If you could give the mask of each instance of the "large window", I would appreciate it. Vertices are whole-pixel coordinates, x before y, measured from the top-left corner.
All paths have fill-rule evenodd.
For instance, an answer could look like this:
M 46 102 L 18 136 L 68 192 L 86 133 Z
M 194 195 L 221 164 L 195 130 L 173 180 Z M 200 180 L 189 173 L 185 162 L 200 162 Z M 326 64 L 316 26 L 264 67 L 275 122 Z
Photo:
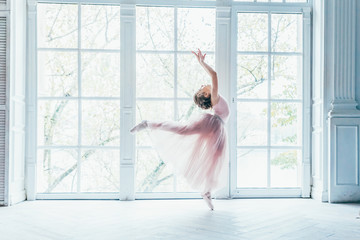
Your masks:
M 38 4 L 38 119 L 37 130 L 38 147 L 37 160 L 38 192 L 50 193 L 69 192 L 77 193 L 82 192 L 119 192 L 119 168 L 120 119 L 120 6 L 114 6 L 69 4 Z
M 237 188 L 271 188 L 300 187 L 301 177 L 303 122 L 302 112 L 303 106 L 302 49 L 302 14 L 262 13 L 240 13 L 236 14 L 238 19 L 237 58 L 237 158 Z
M 136 118 L 138 123 L 144 119 L 155 121 L 170 120 L 186 121 L 194 114 L 199 111 L 192 99 L 195 92 L 202 84 L 209 83 L 210 79 L 190 51 L 198 47 L 207 52 L 207 61 L 214 67 L 215 35 L 215 9 L 160 7 L 137 7 L 137 71 L 136 94 L 137 98 L 136 105 Z M 136 192 L 193 192 L 184 179 L 173 174 L 172 169 L 167 167 L 151 147 L 151 142 L 146 131 L 137 134 L 136 149 Z
M 310 136 L 306 130 L 310 123 L 310 117 L 303 113 L 310 105 L 309 69 L 310 55 L 310 30 L 309 11 L 310 4 L 305 0 L 267 1 L 229 1 L 225 3 L 219 0 L 183 1 L 138 1 L 134 4 L 115 4 L 108 0 L 92 0 L 90 4 L 83 1 L 68 3 L 57 0 L 41 0 L 37 5 L 37 19 L 36 33 L 29 31 L 30 40 L 37 41 L 36 46 L 29 46 L 33 59 L 37 59 L 35 69 L 29 71 L 29 86 L 37 86 L 30 95 L 29 112 L 37 116 L 33 126 L 36 131 L 33 138 L 29 137 L 27 159 L 36 159 L 36 173 L 29 166 L 28 177 L 36 176 L 30 186 L 39 198 L 121 198 L 201 197 L 181 176 L 177 176 L 163 161 L 152 147 L 152 143 L 147 131 L 138 132 L 135 137 L 129 133 L 130 127 L 143 120 L 157 121 L 170 120 L 186 122 L 202 111 L 193 102 L 193 96 L 202 84 L 211 83 L 211 79 L 198 63 L 191 51 L 199 48 L 206 53 L 206 61 L 218 71 L 220 92 L 228 101 L 232 112 L 227 127 L 229 131 L 230 162 L 229 189 L 224 189 L 222 197 L 231 192 L 231 197 L 254 196 L 253 191 L 263 191 L 262 196 L 278 196 L 269 193 L 275 189 L 287 192 L 286 196 L 299 196 L 303 185 L 310 184 L 310 179 L 304 181 L 304 156 L 308 156 Z

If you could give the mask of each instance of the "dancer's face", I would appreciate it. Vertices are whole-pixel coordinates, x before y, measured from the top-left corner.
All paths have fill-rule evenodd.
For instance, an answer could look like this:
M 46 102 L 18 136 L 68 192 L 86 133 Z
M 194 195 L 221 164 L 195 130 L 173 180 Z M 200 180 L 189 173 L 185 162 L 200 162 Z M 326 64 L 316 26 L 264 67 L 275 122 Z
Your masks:
M 209 97 L 211 93 L 211 85 L 201 85 L 201 87 L 198 91 L 198 93 L 197 91 L 198 96 L 203 95 L 206 97 Z

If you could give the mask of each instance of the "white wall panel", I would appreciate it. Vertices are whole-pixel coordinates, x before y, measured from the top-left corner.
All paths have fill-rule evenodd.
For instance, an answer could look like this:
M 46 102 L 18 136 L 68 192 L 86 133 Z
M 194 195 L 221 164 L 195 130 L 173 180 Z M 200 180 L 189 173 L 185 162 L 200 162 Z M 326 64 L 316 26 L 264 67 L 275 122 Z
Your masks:
M 335 160 L 335 171 L 336 185 L 358 185 L 359 174 L 358 163 L 358 154 L 359 148 L 358 137 L 359 128 L 357 125 L 353 126 L 345 126 L 337 125 L 336 128 L 336 138 Z
M 25 200 L 25 147 L 25 109 L 26 105 L 25 100 L 25 83 L 26 61 L 26 1 L 11 1 L 10 4 L 10 39 L 9 43 L 10 49 L 10 70 L 9 83 L 10 87 L 9 96 L 9 110 L 10 114 L 9 119 L 9 173 L 9 205 Z
M 0 111 L 0 205 L 5 202 L 5 183 L 6 185 L 5 176 L 6 168 L 5 159 L 6 153 L 5 154 L 5 149 L 6 143 L 5 145 L 6 139 L 6 115 L 5 111 L 1 110 Z
M 330 11 L 328 18 L 331 20 L 328 26 L 328 32 L 331 33 L 328 49 L 329 49 L 327 58 L 329 63 L 326 69 L 329 73 L 327 81 L 329 81 L 330 88 L 329 95 L 332 100 L 329 115 L 329 123 L 328 127 L 329 141 L 329 154 L 328 158 L 329 168 L 328 189 L 329 187 L 328 198 L 329 202 L 360 201 L 359 172 L 359 137 L 360 111 L 356 109 L 357 103 L 355 100 L 355 85 L 360 83 L 355 81 L 355 69 L 356 63 L 355 59 L 356 35 L 356 0 L 340 1 L 342 0 L 332 0 L 327 3 Z
M 329 182 L 329 202 L 352 202 L 360 200 L 359 169 L 359 140 L 360 118 L 331 118 L 329 124 L 330 147 Z
M 359 96 L 360 83 L 359 72 L 355 67 L 359 65 L 359 46 L 360 26 L 357 22 L 359 18 L 359 3 L 355 0 L 344 1 L 340 0 L 314 0 L 313 49 L 313 119 L 312 148 L 313 184 L 312 195 L 324 201 L 336 202 L 347 201 L 359 201 L 358 187 L 359 179 L 359 132 L 360 112 L 357 108 Z

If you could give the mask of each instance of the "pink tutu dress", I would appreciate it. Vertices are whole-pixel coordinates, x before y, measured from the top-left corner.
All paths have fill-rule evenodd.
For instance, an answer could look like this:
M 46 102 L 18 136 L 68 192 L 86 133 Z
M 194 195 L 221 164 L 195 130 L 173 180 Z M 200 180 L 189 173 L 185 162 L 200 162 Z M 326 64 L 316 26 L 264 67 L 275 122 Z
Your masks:
M 173 121 L 159 122 L 148 121 L 149 134 L 153 142 L 155 149 L 165 163 L 172 166 L 176 173 L 184 177 L 192 188 L 204 192 L 209 192 L 214 191 L 226 186 L 226 167 L 228 162 L 227 135 L 225 125 L 228 119 L 230 113 L 228 103 L 221 95 L 217 104 L 213 106 L 214 114 L 206 113 L 201 114 L 198 118 L 185 124 Z

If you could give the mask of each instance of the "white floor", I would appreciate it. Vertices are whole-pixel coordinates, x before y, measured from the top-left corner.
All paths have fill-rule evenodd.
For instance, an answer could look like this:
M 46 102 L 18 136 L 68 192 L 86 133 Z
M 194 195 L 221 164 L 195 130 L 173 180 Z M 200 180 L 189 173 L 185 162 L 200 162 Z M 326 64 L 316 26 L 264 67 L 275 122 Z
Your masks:
M 211 212 L 201 198 L 191 200 L 149 200 L 121 201 L 79 200 L 71 201 L 67 200 L 61 201 L 56 200 L 24 202 L 13 206 L 0 208 L 0 240 L 14 240 L 83 239 L 95 239 L 100 240 L 115 239 L 120 240 L 147 239 L 152 240 L 159 239 L 180 240 L 200 239 L 205 240 L 277 239 L 304 239 L 308 240 L 317 239 L 360 240 L 360 221 L 359 217 L 360 204 L 328 204 L 309 199 L 248 199 L 214 200 L 215 210 Z

